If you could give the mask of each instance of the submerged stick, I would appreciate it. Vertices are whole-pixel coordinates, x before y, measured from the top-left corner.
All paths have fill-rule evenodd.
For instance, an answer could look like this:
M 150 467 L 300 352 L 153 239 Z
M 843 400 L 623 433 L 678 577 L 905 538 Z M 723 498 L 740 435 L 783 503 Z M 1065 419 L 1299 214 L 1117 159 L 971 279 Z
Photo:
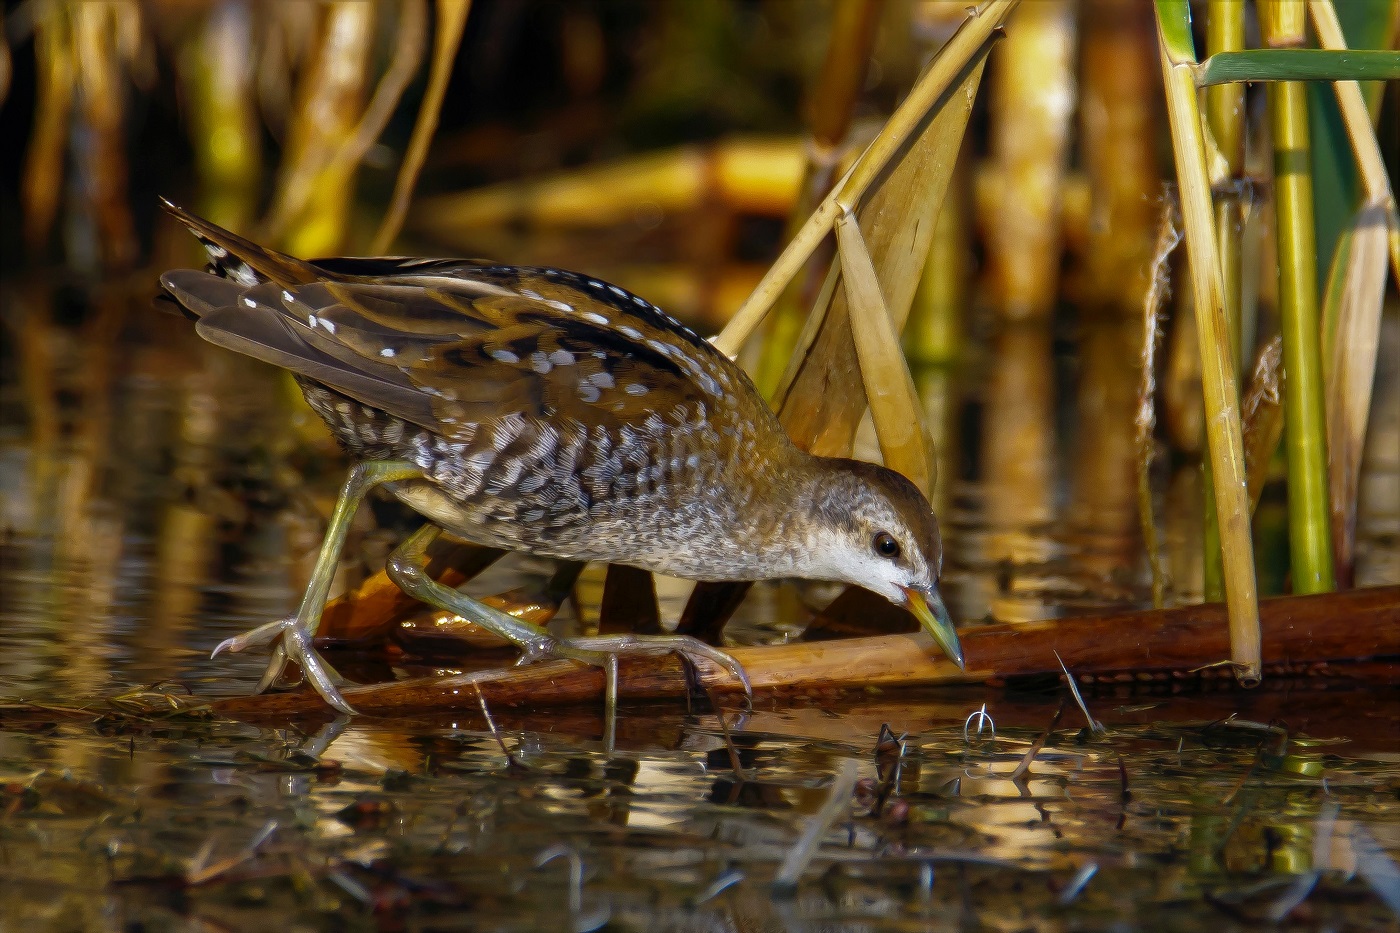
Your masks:
M 931 639 L 922 633 L 732 649 L 731 654 L 745 666 L 757 696 L 803 691 L 907 687 L 981 682 L 1021 675 L 1060 673 L 1055 651 L 1081 676 L 1131 671 L 1148 679 L 1196 669 L 1227 657 L 1231 648 L 1225 626 L 1226 606 L 1218 603 L 1169 609 L 1128 612 L 1085 618 L 987 626 L 962 632 L 967 668 L 964 672 L 935 652 Z M 1266 664 L 1289 664 L 1400 655 L 1400 585 L 1313 596 L 1282 597 L 1261 602 Z M 478 687 L 493 707 L 551 707 L 603 703 L 604 672 L 563 660 L 505 669 L 446 676 L 432 676 L 343 690 L 348 701 L 363 713 L 386 715 L 476 708 Z M 620 666 L 619 695 L 627 699 L 678 699 L 686 696 L 686 677 L 679 660 L 669 656 L 625 659 Z M 326 704 L 312 691 L 226 698 L 210 704 L 216 712 L 230 717 L 324 713 Z M 717 692 L 737 689 L 729 675 L 708 665 L 697 673 L 703 686 Z

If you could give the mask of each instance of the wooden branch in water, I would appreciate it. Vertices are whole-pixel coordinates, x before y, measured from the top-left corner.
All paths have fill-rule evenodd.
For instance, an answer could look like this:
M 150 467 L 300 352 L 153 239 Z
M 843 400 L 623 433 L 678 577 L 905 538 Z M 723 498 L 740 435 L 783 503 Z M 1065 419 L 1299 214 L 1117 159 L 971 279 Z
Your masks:
M 994 625 L 962 632 L 968 670 L 964 673 L 936 653 L 929 638 L 921 633 L 735 649 L 731 652 L 747 669 L 757 696 L 806 691 L 906 687 L 976 682 L 1059 671 L 1056 651 L 1074 675 L 1098 675 L 1128 671 L 1145 675 L 1187 671 L 1227 659 L 1230 647 L 1223 603 L 1022 624 Z M 1296 664 L 1400 655 L 1400 585 L 1334 594 L 1270 599 L 1261 604 L 1265 664 Z M 428 677 L 347 689 L 344 696 L 359 712 L 381 715 L 477 708 L 477 686 L 492 707 L 546 707 L 603 702 L 603 671 L 560 661 L 456 675 Z M 682 698 L 688 686 L 679 662 L 672 657 L 624 659 L 620 665 L 619 692 L 626 699 Z M 212 704 L 218 713 L 235 716 L 286 715 L 325 712 L 324 703 L 314 692 L 307 691 L 221 699 Z M 737 686 L 722 672 L 707 668 L 700 676 L 706 688 L 734 692 Z

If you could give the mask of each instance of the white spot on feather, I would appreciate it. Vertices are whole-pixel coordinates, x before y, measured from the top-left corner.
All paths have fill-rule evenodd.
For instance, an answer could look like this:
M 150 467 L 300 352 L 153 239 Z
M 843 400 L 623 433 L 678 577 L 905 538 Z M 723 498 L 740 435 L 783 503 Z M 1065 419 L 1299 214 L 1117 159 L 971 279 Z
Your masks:
M 393 358 L 396 354 L 396 350 L 391 347 L 384 347 L 379 352 L 379 356 L 387 358 Z

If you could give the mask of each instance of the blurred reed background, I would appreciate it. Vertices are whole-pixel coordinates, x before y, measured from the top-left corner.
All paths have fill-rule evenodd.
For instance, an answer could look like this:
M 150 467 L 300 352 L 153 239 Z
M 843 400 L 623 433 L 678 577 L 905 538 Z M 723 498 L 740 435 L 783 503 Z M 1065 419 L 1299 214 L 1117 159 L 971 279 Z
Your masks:
M 153 645 L 201 599 L 195 585 L 240 546 L 306 568 L 331 486 L 301 487 L 298 472 L 335 461 L 327 440 L 286 386 L 148 310 L 157 271 L 198 261 L 191 240 L 157 216 L 162 193 L 239 232 L 303 256 L 376 252 L 477 256 L 587 270 L 638 292 L 710 334 L 722 327 L 967 14 L 966 0 L 603 2 L 364 0 L 277 3 L 246 0 L 30 0 L 6 7 L 0 79 L 0 189 L 5 377 L 3 515 L 8 533 L 52 535 L 62 558 L 85 567 L 74 613 L 112 612 L 130 522 L 145 523 L 157 544 Z M 1207 445 L 1197 305 L 1206 292 L 1188 287 L 1173 186 L 1184 152 L 1162 65 L 1196 53 L 1164 27 L 1185 5 L 1114 0 L 1035 0 L 1016 7 L 995 43 L 961 143 L 905 281 L 880 287 L 909 293 L 903 341 L 936 462 L 928 468 L 934 503 L 953 532 L 948 555 L 959 616 L 1019 620 L 1109 604 L 1219 600 L 1226 589 Z M 1386 266 L 1400 261 L 1391 192 L 1400 150 L 1395 83 L 1220 83 L 1204 93 L 1211 221 L 1230 369 L 1244 398 L 1243 447 L 1260 593 L 1400 581 L 1400 414 L 1395 291 Z M 1398 0 L 1211 2 L 1192 3 L 1197 57 L 1243 49 L 1314 46 L 1395 49 Z M 849 422 L 862 457 L 892 450 L 864 410 L 860 384 L 788 370 L 836 254 L 829 238 L 786 289 L 740 357 L 769 396 Z M 366 518 L 361 550 L 382 555 L 387 537 Z M 146 422 L 131 393 L 161 395 L 159 414 Z M 262 593 L 237 611 L 255 617 L 282 596 Z M 849 417 L 822 408 L 843 395 L 857 400 Z M 764 612 L 796 612 L 791 596 L 775 595 Z M 160 504 L 145 514 L 111 506 L 116 499 Z

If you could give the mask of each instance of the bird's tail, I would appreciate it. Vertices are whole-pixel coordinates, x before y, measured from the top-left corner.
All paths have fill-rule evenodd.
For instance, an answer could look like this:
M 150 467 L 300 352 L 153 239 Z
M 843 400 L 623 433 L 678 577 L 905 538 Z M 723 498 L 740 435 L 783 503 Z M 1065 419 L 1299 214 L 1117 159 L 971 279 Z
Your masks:
M 162 207 L 178 219 L 200 240 L 209 256 L 212 272 L 248 287 L 267 281 L 274 282 L 285 288 L 308 284 L 316 280 L 316 270 L 309 264 L 293 257 L 258 245 L 183 209 L 165 198 L 161 198 Z

